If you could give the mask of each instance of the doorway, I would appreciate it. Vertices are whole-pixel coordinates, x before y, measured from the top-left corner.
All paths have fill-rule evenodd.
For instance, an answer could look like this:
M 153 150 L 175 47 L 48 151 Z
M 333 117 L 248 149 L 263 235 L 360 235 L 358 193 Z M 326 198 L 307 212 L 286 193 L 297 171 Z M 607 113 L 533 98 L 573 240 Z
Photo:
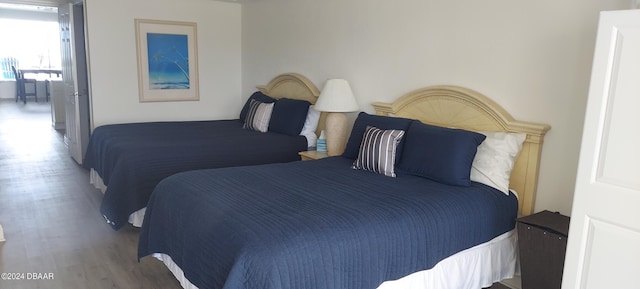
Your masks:
M 53 71 L 61 71 L 60 41 L 57 8 L 53 7 L 0 3 L 0 26 L 5 27 L 0 33 L 3 44 L 0 48 L 0 99 L 3 105 L 8 105 L 12 99 L 16 106 L 24 102 L 17 92 L 19 87 L 25 91 L 24 103 L 35 107 L 23 108 L 25 117 L 32 117 L 34 111 L 42 112 L 46 110 L 50 116 L 51 124 L 57 129 L 64 129 L 64 111 L 59 111 L 65 104 L 57 102 L 58 106 L 54 107 L 53 91 L 57 85 L 53 82 L 59 82 L 61 78 L 61 73 L 49 73 Z M 19 75 L 23 75 L 25 85 L 19 85 L 12 67 L 16 68 Z M 41 103 L 36 105 L 36 101 Z M 46 109 L 47 104 L 50 108 Z

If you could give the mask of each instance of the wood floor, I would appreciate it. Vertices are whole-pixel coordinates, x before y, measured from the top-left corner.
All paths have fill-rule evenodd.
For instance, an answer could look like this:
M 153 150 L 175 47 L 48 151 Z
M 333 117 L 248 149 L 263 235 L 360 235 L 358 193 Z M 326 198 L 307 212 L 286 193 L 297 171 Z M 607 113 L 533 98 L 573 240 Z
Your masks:
M 48 103 L 36 103 L 30 102 L 25 105 L 2 99 L 0 103 L 0 222 L 4 230 L 6 242 L 0 244 L 0 273 L 17 273 L 13 276 L 24 280 L 0 280 L 0 289 L 45 288 L 49 289 L 152 288 L 182 288 L 163 264 L 151 257 L 147 257 L 138 262 L 137 253 L 138 230 L 128 225 L 119 231 L 114 231 L 104 221 L 98 211 L 102 194 L 88 183 L 88 173 L 73 161 L 67 152 L 63 140 L 63 132 L 54 130 L 51 126 L 50 107 Z M 52 280 L 25 280 L 33 276 L 42 277 L 54 276 Z M 505 289 L 500 285 L 493 285 L 493 289 Z
M 25 105 L 5 100 L 0 103 L 0 223 L 4 230 L 6 242 L 0 244 L 0 273 L 17 273 L 17 278 L 29 278 L 28 273 L 53 273 L 54 280 L 0 280 L 0 289 L 40 288 L 68 288 L 182 288 L 162 263 L 150 257 L 144 258 L 138 264 L 137 255 L 138 231 L 129 225 L 117 232 L 104 222 L 98 210 L 102 195 L 88 183 L 88 173 L 74 162 L 67 153 L 63 141 L 63 133 L 55 131 L 51 126 L 50 105 L 42 102 L 38 103 L 30 102 Z
M 494 284 L 492 287 L 488 288 L 490 289 L 510 289 L 510 288 L 506 286 L 499 283 Z

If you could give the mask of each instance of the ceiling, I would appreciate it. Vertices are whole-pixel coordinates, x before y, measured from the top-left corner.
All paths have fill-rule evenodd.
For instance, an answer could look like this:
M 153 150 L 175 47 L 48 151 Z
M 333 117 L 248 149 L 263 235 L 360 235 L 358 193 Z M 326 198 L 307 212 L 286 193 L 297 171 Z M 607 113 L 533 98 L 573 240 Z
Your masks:
M 79 0 L 0 0 L 0 3 L 18 4 L 33 5 L 38 6 L 57 7 L 60 5 L 65 3 L 80 2 Z
M 22 4 L 40 6 L 57 7 L 61 4 L 68 3 L 82 2 L 82 0 L 0 0 L 0 4 L 1 3 Z M 229 2 L 238 3 L 246 3 L 260 1 L 258 0 L 214 0 L 217 1 Z M 109 1 L 105 0 L 103 1 Z

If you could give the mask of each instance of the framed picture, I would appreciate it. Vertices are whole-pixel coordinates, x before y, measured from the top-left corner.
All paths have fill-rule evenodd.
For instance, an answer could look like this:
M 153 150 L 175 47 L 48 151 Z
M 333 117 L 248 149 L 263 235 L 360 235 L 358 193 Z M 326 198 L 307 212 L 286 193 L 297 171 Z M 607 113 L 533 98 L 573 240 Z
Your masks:
M 199 90 L 197 58 L 197 38 L 196 23 L 139 19 L 135 19 L 137 48 L 139 94 L 140 102 L 185 101 L 199 101 Z

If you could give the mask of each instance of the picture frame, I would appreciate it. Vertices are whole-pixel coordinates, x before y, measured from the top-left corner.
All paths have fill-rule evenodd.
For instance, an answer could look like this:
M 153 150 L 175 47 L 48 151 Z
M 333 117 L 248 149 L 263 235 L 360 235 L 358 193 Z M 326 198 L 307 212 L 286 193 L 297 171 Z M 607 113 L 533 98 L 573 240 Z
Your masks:
M 139 102 L 195 101 L 199 100 L 198 63 L 197 56 L 197 25 L 193 22 L 187 22 L 141 19 L 135 19 L 137 54 L 139 97 Z

